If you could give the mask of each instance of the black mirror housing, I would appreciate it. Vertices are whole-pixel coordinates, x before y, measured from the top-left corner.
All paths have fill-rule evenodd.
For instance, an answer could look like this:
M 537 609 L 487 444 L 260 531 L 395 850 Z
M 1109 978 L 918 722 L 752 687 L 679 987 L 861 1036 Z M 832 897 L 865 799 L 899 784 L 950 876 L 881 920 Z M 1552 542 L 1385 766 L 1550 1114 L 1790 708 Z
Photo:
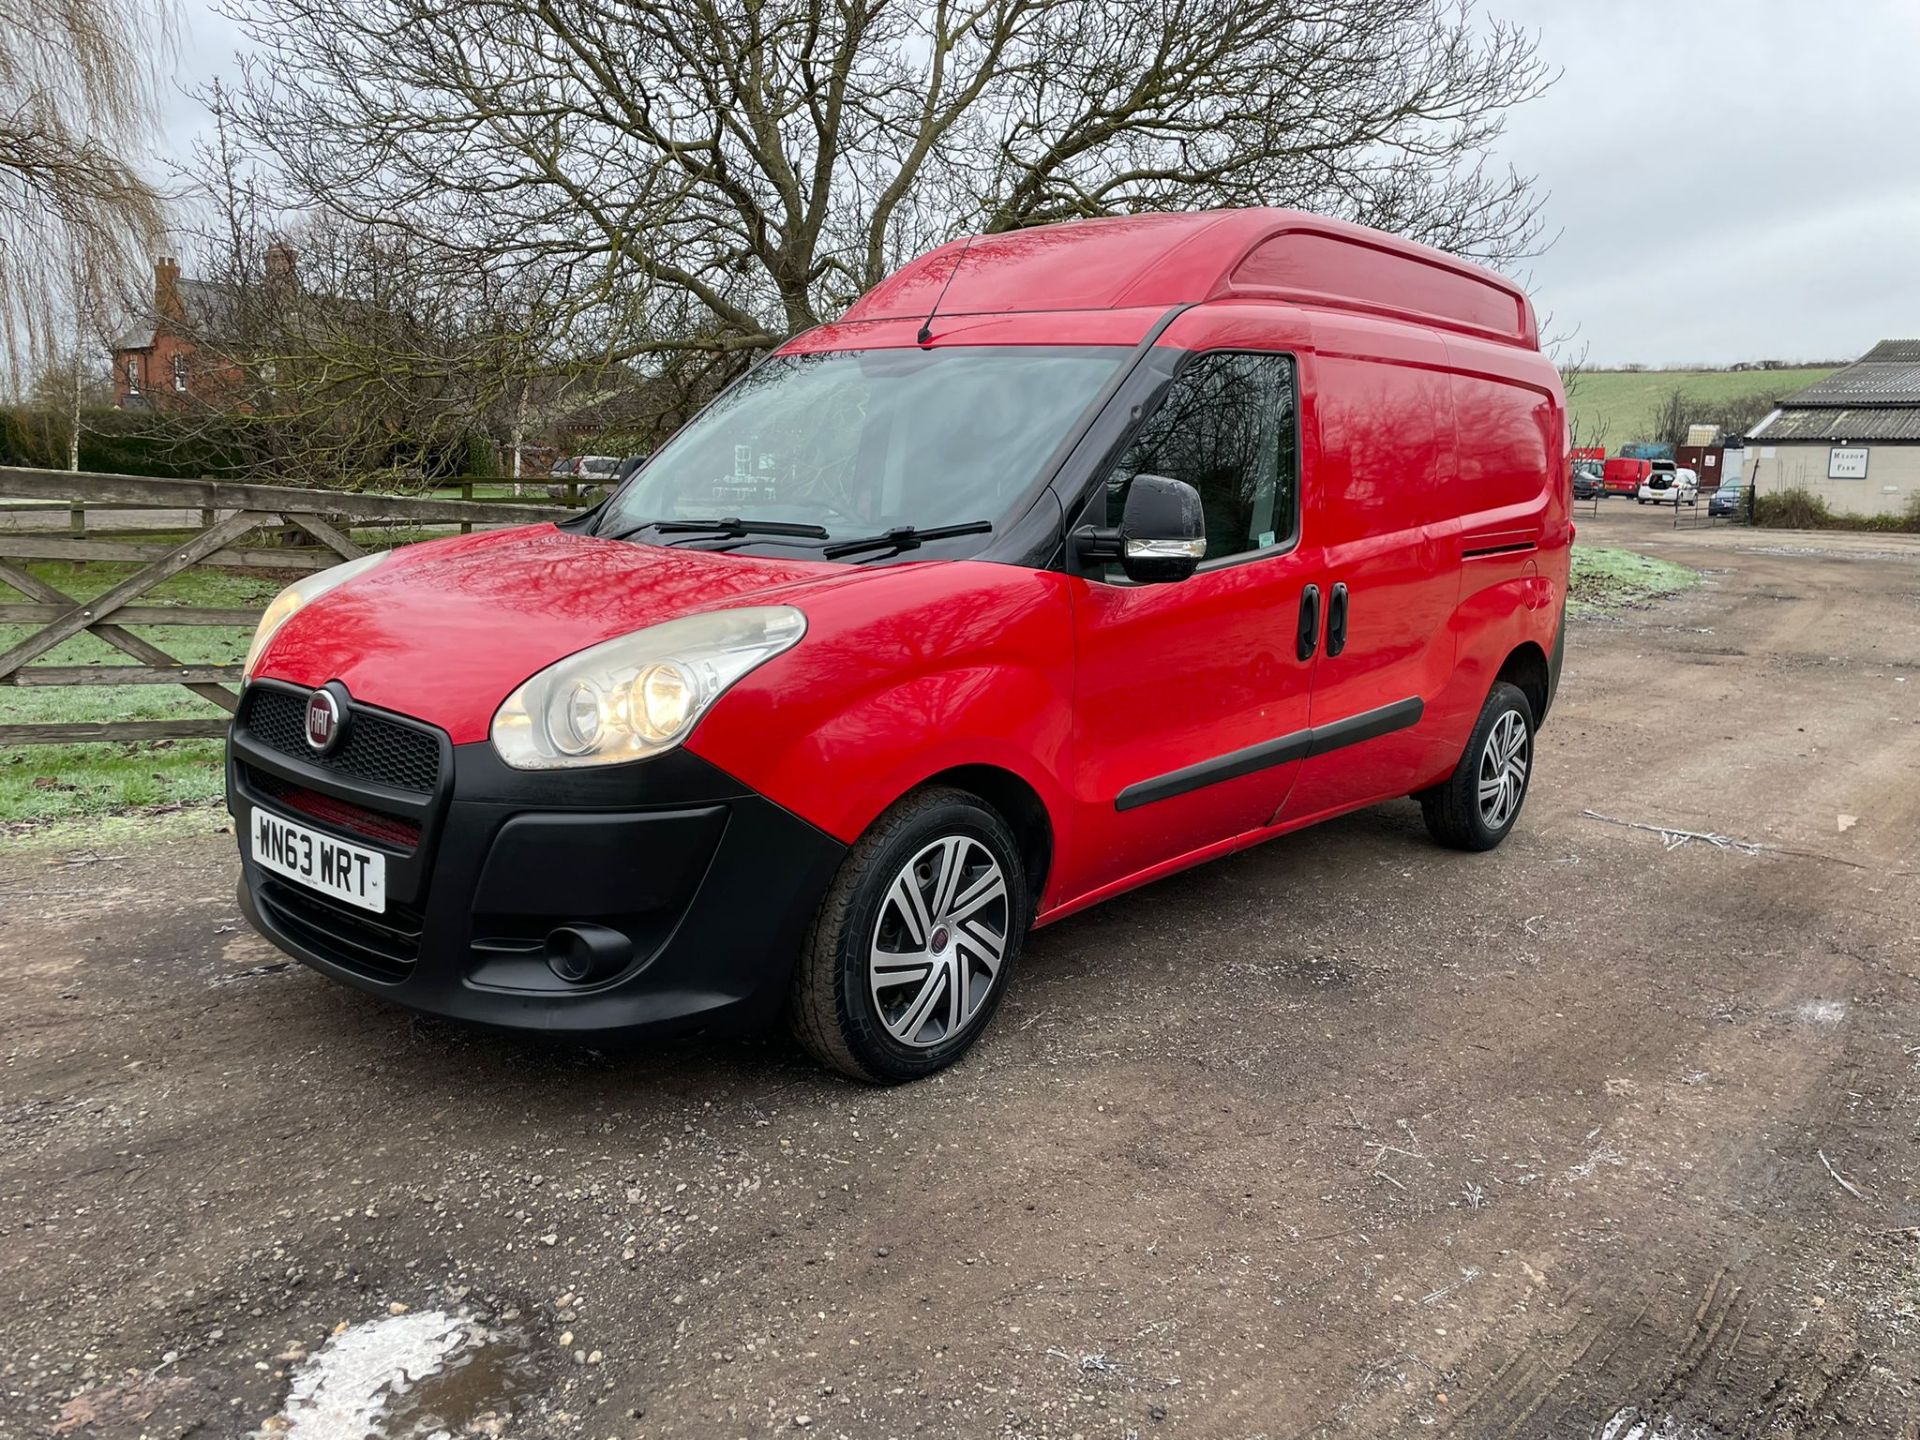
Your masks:
M 1120 527 L 1114 530 L 1083 526 L 1073 536 L 1080 555 L 1089 560 L 1118 560 L 1128 578 L 1138 583 L 1170 583 L 1188 579 L 1205 555 L 1206 541 L 1203 506 L 1197 490 L 1185 482 L 1161 475 L 1141 474 L 1134 477 L 1128 489 Z

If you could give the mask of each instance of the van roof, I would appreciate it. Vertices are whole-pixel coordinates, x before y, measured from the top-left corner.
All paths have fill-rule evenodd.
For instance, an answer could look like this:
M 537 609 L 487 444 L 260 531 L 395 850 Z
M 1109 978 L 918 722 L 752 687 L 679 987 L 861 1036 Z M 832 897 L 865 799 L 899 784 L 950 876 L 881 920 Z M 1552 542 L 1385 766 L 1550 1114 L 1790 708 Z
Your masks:
M 1246 209 L 1177 214 L 1163 213 L 1075 221 L 950 242 L 907 264 L 854 303 L 843 320 L 924 319 L 935 310 L 946 316 L 1159 307 L 1229 298 L 1264 298 L 1393 316 L 1538 350 L 1538 326 L 1524 291 L 1507 278 L 1425 246 L 1338 220 L 1282 209 Z

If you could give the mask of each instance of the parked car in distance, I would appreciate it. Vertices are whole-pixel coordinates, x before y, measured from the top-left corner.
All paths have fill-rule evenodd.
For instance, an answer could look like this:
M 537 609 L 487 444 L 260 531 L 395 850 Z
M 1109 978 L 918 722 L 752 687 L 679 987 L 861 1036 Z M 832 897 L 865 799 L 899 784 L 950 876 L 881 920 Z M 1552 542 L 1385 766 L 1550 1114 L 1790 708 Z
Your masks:
M 1747 502 L 1744 485 L 1736 484 L 1724 484 L 1710 495 L 1708 503 L 1709 518 L 1738 516 L 1745 513 Z
M 1597 499 L 1605 493 L 1603 474 L 1600 465 L 1576 463 L 1573 470 L 1572 483 L 1573 498 L 1577 501 Z
M 357 560 L 298 582 L 269 605 L 248 655 L 227 770 L 248 920 L 279 948 L 330 977 L 401 1004 L 465 1021 L 585 1040 L 789 1024 L 821 1062 L 875 1084 L 927 1076 L 960 1056 L 993 1019 L 1030 931 L 1174 872 L 1367 805 L 1413 796 L 1439 844 L 1491 851 L 1517 823 L 1561 670 L 1571 541 L 1564 393 L 1525 292 L 1510 279 L 1397 237 L 1293 211 L 1251 210 L 1123 217 L 1012 231 L 942 246 L 883 281 L 838 319 L 792 338 L 707 406 L 597 509 L 561 522 L 447 538 Z
M 549 478 L 563 480 L 567 479 L 604 481 L 612 479 L 619 471 L 622 457 L 595 455 L 564 457 L 555 463 L 549 473 Z
M 567 483 L 550 483 L 571 481 L 576 495 L 593 502 L 621 478 L 622 457 L 588 455 L 564 458 L 556 462 L 549 474 L 548 496 L 555 499 L 565 498 L 570 491 Z
M 1631 497 L 1637 495 L 1640 485 L 1653 470 L 1648 460 L 1629 457 L 1611 457 L 1604 462 L 1603 481 L 1606 493 Z
M 1663 470 L 1657 468 L 1641 483 L 1637 496 L 1638 503 L 1671 504 L 1677 506 L 1681 504 L 1694 505 L 1698 504 L 1698 480 L 1696 472 L 1687 468 Z

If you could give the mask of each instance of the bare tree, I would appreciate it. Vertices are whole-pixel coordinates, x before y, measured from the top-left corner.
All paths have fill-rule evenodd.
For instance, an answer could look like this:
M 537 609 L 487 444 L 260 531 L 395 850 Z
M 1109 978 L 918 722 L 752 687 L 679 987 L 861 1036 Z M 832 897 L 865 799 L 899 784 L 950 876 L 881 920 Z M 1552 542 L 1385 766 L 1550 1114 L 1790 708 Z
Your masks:
M 530 318 L 549 309 L 536 290 L 542 272 L 529 265 L 510 273 L 477 264 L 475 253 L 402 228 L 371 226 L 325 209 L 304 213 L 234 143 L 218 87 L 212 92 L 217 123 L 178 172 L 193 202 L 183 229 L 190 278 L 174 277 L 172 307 L 155 302 L 165 327 L 191 345 L 187 384 L 151 397 L 180 445 L 218 433 L 242 470 L 319 484 L 379 477 L 386 483 L 466 471 L 474 445 L 505 434 L 545 344 Z
M 1648 417 L 1646 427 L 1649 439 L 1676 446 L 1686 443 L 1689 430 L 1694 425 L 1715 425 L 1726 436 L 1743 436 L 1771 411 L 1775 403 L 1773 389 L 1759 389 L 1736 395 L 1716 398 L 1703 397 L 1683 386 L 1676 386 L 1662 397 Z
M 1689 425 L 1693 423 L 1700 407 L 1698 401 L 1684 387 L 1676 386 L 1661 397 L 1650 414 L 1645 426 L 1648 439 L 1654 442 L 1675 446 L 1685 443 Z
M 156 59 L 165 54 L 171 35 L 167 0 L 136 0 L 110 5 L 100 0 L 0 0 L 0 199 L 0 357 L 16 362 L 65 349 L 76 311 L 86 311 L 89 297 L 107 292 L 129 268 L 129 260 L 162 226 L 160 199 L 127 159 L 146 135 L 157 85 Z
M 31 428 L 36 448 L 77 472 L 86 411 L 112 404 L 113 391 L 100 347 L 83 331 L 77 331 L 72 345 L 39 361 L 23 392 L 23 404 L 14 411 L 16 422 Z
M 473 275 L 537 276 L 547 333 L 609 361 L 683 354 L 740 359 L 837 312 L 906 257 L 965 230 L 999 231 L 1078 216 L 1271 203 L 1342 215 L 1498 263 L 1526 253 L 1539 237 L 1533 182 L 1489 158 L 1507 112 L 1551 83 L 1530 34 L 1480 17 L 1463 0 L 636 0 L 237 0 L 257 49 L 236 92 L 214 102 L 295 199 L 401 243 L 467 256 Z

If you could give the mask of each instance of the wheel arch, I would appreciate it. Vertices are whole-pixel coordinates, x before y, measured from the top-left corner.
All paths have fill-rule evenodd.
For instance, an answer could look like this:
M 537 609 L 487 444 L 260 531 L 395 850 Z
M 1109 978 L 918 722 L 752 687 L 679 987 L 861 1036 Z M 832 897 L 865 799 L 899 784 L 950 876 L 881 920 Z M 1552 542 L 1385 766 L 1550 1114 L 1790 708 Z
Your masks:
M 1529 639 L 1514 647 L 1508 654 L 1494 678 L 1494 683 L 1505 682 L 1515 685 L 1527 698 L 1533 712 L 1536 729 L 1543 721 L 1551 702 L 1553 685 L 1547 656 L 1538 643 Z
M 1038 914 L 1055 855 L 1055 836 L 1052 818 L 1039 792 L 1020 775 L 994 764 L 974 763 L 951 767 L 927 777 L 916 789 L 941 785 L 966 791 L 990 805 L 1012 829 L 1019 845 L 1031 904 Z

